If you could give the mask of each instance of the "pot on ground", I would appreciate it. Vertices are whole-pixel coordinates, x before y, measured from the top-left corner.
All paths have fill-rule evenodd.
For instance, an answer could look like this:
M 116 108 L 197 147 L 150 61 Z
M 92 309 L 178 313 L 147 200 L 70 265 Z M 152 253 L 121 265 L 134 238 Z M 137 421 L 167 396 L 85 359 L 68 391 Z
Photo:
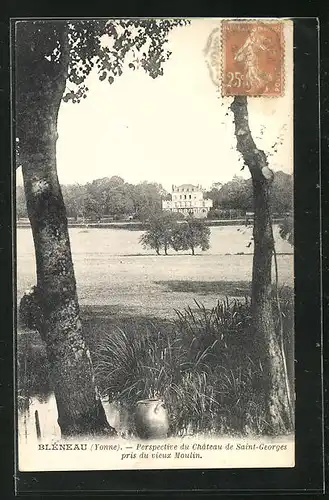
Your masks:
M 167 437 L 169 428 L 169 420 L 167 411 L 162 400 L 154 398 L 155 399 L 148 399 L 137 401 L 134 414 L 134 422 L 137 435 L 142 439 L 159 439 Z

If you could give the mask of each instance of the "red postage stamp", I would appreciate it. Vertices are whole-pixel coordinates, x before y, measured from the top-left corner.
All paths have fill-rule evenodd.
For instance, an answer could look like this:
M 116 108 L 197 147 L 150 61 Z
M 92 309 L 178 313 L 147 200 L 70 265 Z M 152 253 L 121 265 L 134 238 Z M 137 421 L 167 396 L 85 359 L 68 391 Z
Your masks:
M 275 97 L 283 95 L 284 88 L 284 56 L 283 23 L 279 22 L 263 21 L 222 21 L 222 46 L 223 56 L 222 79 L 222 92 L 223 96 L 245 95 L 250 96 L 266 96 Z

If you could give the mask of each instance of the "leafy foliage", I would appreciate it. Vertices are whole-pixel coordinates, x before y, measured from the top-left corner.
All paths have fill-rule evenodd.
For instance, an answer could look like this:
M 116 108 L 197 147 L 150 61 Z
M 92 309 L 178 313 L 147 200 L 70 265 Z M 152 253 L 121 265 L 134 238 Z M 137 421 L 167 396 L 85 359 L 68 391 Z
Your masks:
M 148 223 L 146 232 L 140 237 L 140 243 L 146 248 L 155 249 L 157 254 L 159 255 L 162 248 L 163 248 L 166 256 L 170 246 L 174 246 L 174 241 L 175 235 L 181 231 L 182 224 L 178 224 L 178 220 L 182 218 L 182 214 L 167 212 L 162 212 L 157 215 L 153 214 Z
M 202 251 L 208 250 L 210 248 L 209 244 L 210 234 L 210 228 L 205 225 L 204 221 L 196 219 L 192 217 L 188 217 L 182 224 L 176 226 L 175 230 L 172 236 L 172 246 L 176 251 L 181 250 L 190 250 L 194 256 L 196 247 L 200 247 Z
M 224 184 L 219 188 L 213 188 L 204 195 L 213 200 L 213 209 L 209 215 L 216 218 L 216 209 L 225 210 L 234 210 L 249 211 L 253 210 L 253 191 L 251 178 L 247 179 L 238 176 L 234 176 L 232 180 Z M 277 171 L 274 175 L 274 179 L 271 188 L 271 207 L 273 212 L 279 214 L 283 214 L 292 210 L 293 194 L 293 181 L 292 176 L 281 171 Z M 225 216 L 220 217 L 225 219 Z
M 293 246 L 294 244 L 294 230 L 293 217 L 286 217 L 280 225 L 279 228 L 279 233 L 282 238 L 286 240 Z
M 202 251 L 209 249 L 210 230 L 203 221 L 190 217 L 188 219 L 178 221 L 185 218 L 181 213 L 162 212 L 162 213 L 152 217 L 148 223 L 146 232 L 141 236 L 140 241 L 144 247 L 155 249 L 158 256 L 163 247 L 166 256 L 169 248 L 172 247 L 176 252 L 180 250 L 191 250 L 194 256 L 196 247 L 201 247 Z
M 150 218 L 161 214 L 161 201 L 167 194 L 161 184 L 151 183 L 145 181 L 135 185 L 124 181 L 121 177 L 113 176 L 94 180 L 84 185 L 80 184 L 62 185 L 61 187 L 68 217 L 76 219 L 81 218 L 95 220 L 93 219 L 102 220 L 107 218 L 120 220 L 128 217 L 144 221 Z M 16 212 L 18 218 L 27 217 L 25 194 L 22 186 L 17 186 L 16 197 Z
M 170 57 L 171 53 L 165 46 L 168 41 L 168 35 L 174 27 L 187 25 L 189 20 L 159 19 L 111 19 L 106 21 L 102 20 L 91 20 L 69 21 L 68 28 L 69 62 L 68 77 L 68 86 L 73 83 L 74 89 L 68 89 L 63 98 L 65 102 L 71 101 L 75 103 L 86 97 L 89 90 L 84 81 L 94 67 L 98 70 L 99 80 L 113 84 L 116 78 L 122 75 L 125 69 L 134 70 L 141 68 L 153 78 L 163 75 L 163 64 Z
M 121 177 L 115 176 L 98 179 L 84 185 L 72 185 L 62 186 L 63 194 L 68 216 L 76 218 L 81 217 L 88 219 L 93 219 L 102 220 L 105 218 L 120 219 L 130 217 L 141 220 L 146 220 L 153 214 L 161 213 L 161 200 L 165 193 L 161 185 L 153 183 L 143 182 L 136 185 L 125 182 Z
M 219 189 L 214 188 L 205 195 L 213 200 L 213 208 L 230 209 L 237 209 L 248 210 L 252 209 L 252 185 L 250 179 L 246 180 L 243 178 L 235 175 L 232 180 L 222 185 L 223 186 Z
M 274 179 L 271 188 L 271 207 L 273 212 L 281 214 L 292 211 L 293 201 L 293 176 L 280 171 L 274 173 Z
M 136 218 L 142 221 L 147 221 L 150 217 L 154 217 L 161 214 L 161 202 L 167 193 L 163 188 L 161 184 L 155 183 L 150 183 L 145 181 L 136 185 L 129 184 L 129 195 L 132 200 L 135 218 Z

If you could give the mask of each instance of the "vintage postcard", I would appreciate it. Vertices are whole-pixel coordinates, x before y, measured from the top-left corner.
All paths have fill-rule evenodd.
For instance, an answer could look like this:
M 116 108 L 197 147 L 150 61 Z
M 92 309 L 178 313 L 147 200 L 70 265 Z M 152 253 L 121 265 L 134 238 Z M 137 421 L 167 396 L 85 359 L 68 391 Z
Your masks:
M 16 220 L 16 395 L 18 471 L 56 471 L 153 469 L 290 468 L 295 466 L 293 159 L 293 22 L 288 19 L 229 19 L 215 18 L 171 19 L 126 19 L 22 20 L 13 22 L 13 133 L 15 138 Z

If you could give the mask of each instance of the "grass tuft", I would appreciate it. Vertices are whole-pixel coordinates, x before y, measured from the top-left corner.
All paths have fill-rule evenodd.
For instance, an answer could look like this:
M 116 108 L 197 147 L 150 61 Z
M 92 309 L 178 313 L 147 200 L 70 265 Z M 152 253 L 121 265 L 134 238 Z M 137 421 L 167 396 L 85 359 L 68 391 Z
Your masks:
M 103 337 L 95 354 L 96 377 L 102 393 L 121 405 L 130 412 L 139 399 L 159 397 L 163 399 L 169 412 L 172 435 L 183 435 L 189 433 L 222 433 L 234 435 L 249 434 L 261 434 L 268 430 L 268 424 L 263 417 L 263 409 L 264 396 L 259 381 L 262 376 L 262 368 L 254 356 L 251 329 L 251 306 L 250 299 L 246 297 L 244 301 L 226 299 L 218 302 L 214 308 L 210 310 L 196 300 L 194 308 L 188 307 L 182 311 L 176 311 L 176 316 L 171 329 L 160 329 L 152 323 L 147 324 L 142 331 L 138 328 L 127 331 L 117 328 Z M 291 335 L 292 301 L 286 296 L 280 307 L 287 340 Z M 277 319 L 278 329 L 280 323 Z

